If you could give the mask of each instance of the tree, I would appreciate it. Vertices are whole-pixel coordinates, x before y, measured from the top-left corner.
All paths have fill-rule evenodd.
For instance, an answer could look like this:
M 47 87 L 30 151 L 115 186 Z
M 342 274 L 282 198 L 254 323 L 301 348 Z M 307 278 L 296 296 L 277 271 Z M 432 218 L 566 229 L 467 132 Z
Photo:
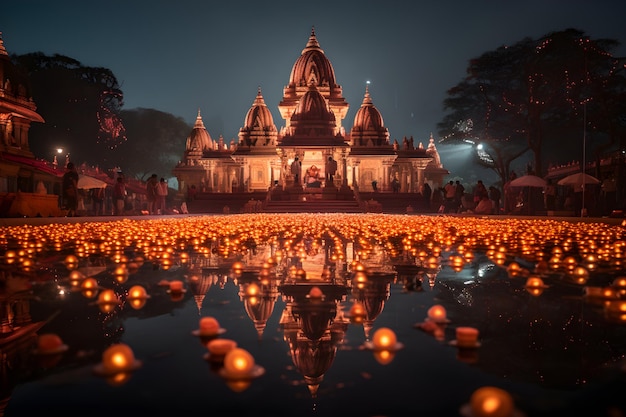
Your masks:
M 21 55 L 12 55 L 13 62 L 28 73 L 32 84 L 33 99 L 46 122 L 42 124 L 34 124 L 29 133 L 29 143 L 34 154 L 47 159 L 52 153 L 52 148 L 63 147 L 69 152 L 72 160 L 78 164 L 87 163 L 91 165 L 107 165 L 107 159 L 115 148 L 126 140 L 124 127 L 119 117 L 120 110 L 123 105 L 123 94 L 115 76 L 108 68 L 85 67 L 77 60 L 61 55 L 47 56 L 40 52 Z
M 616 146 L 625 126 L 617 120 L 623 105 L 624 79 L 620 72 L 620 61 L 608 52 L 618 46 L 618 41 L 603 39 L 592 41 L 579 30 L 568 29 L 549 34 L 536 40 L 526 38 L 509 47 L 503 46 L 471 60 L 467 70 L 468 76 L 448 92 L 448 96 L 444 101 L 444 110 L 452 111 L 437 125 L 445 141 L 470 141 L 484 145 L 484 153 L 479 155 L 479 162 L 495 170 L 505 183 L 512 162 L 528 152 L 532 154 L 535 174 L 542 175 L 544 163 L 549 158 L 571 157 L 564 153 L 563 141 L 568 141 L 567 149 L 572 149 L 571 140 L 582 136 L 584 122 L 580 112 L 585 108 L 596 128 L 595 145 Z M 600 101 L 605 110 L 600 111 Z
M 114 154 L 114 160 L 118 166 L 122 167 L 127 174 L 139 179 L 145 179 L 155 172 L 159 176 L 167 177 L 171 175 L 173 169 L 184 153 L 186 139 L 192 128 L 182 118 L 153 109 L 138 108 L 131 110 L 125 110 L 121 112 L 121 118 L 126 129 L 128 140 L 117 148 Z

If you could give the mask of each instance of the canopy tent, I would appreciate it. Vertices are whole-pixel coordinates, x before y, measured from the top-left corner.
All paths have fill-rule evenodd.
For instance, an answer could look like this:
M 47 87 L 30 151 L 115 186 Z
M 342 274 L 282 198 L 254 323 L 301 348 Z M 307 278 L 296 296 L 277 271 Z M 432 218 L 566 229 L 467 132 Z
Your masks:
M 78 187 L 80 189 L 86 189 L 103 188 L 108 185 L 106 182 L 96 178 L 82 174 L 79 174 Z
M 510 186 L 517 187 L 529 187 L 542 188 L 546 186 L 547 182 L 543 178 L 533 175 L 525 175 L 519 177 L 515 179 L 510 182 Z
M 577 187 L 582 187 L 583 184 L 588 185 L 599 184 L 602 182 L 595 177 L 585 173 L 579 172 L 580 173 L 573 174 L 565 177 L 558 181 L 557 185 L 567 185 Z

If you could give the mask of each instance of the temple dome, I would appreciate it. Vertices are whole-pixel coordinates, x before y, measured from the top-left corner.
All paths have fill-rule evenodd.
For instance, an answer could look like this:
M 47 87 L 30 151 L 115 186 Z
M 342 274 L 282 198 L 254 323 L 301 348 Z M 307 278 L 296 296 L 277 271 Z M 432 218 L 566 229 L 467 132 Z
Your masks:
M 252 106 L 248 111 L 245 118 L 245 122 L 244 126 L 241 130 L 241 132 L 249 132 L 254 130 L 259 131 L 277 131 L 271 112 L 265 103 L 260 89 L 259 87 L 257 95 Z
M 299 101 L 295 111 L 291 118 L 291 123 L 294 130 L 295 134 L 308 134 L 311 128 L 315 128 L 318 136 L 323 135 L 330 136 L 334 136 L 336 124 L 334 114 L 330 109 L 326 100 L 318 90 L 313 82 L 308 90 Z
M 214 148 L 214 143 L 210 135 L 204 126 L 200 112 L 198 109 L 198 114 L 193 128 L 190 134 L 187 139 L 186 144 L 186 151 L 196 153 L 201 153 L 206 150 L 210 150 Z
M 313 81 L 320 86 L 324 86 L 335 87 L 336 85 L 334 70 L 330 62 L 321 48 L 317 40 L 314 29 L 313 28 L 306 46 L 302 51 L 301 55 L 293 65 L 289 81 L 289 87 L 300 86 L 307 86 Z
M 355 116 L 354 123 L 350 135 L 351 144 L 356 148 L 377 148 L 376 152 L 381 152 L 381 148 L 387 148 L 384 153 L 390 153 L 392 149 L 389 141 L 390 137 L 388 129 L 385 127 L 382 115 L 374 105 L 371 98 L 368 87 L 366 89 L 363 101 Z
M 357 131 L 366 132 L 364 131 L 382 132 L 386 131 L 381 113 L 378 110 L 373 104 L 368 88 L 366 86 L 366 90 L 363 101 L 355 116 L 353 128 L 353 131 Z

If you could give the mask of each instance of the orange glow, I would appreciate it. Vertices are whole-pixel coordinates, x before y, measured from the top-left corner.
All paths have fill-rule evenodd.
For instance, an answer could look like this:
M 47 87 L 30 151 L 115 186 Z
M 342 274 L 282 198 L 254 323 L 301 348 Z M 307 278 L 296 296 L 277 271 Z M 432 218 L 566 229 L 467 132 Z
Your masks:
M 471 327 L 458 327 L 456 330 L 456 336 L 457 346 L 462 347 L 475 347 L 478 342 L 479 330 L 475 328 Z
M 233 340 L 227 339 L 222 339 L 218 338 L 212 340 L 207 343 L 207 349 L 211 355 L 222 356 L 226 355 L 228 352 L 237 347 L 237 342 Z
M 103 354 L 102 361 L 103 366 L 106 372 L 111 373 L 123 372 L 131 369 L 135 361 L 133 350 L 128 345 L 121 343 L 118 344 L 115 344 L 106 349 Z
M 232 348 L 226 355 L 224 359 L 224 368 L 228 377 L 236 379 L 249 377 L 255 364 L 254 358 L 247 350 L 240 348 Z
M 139 285 L 134 285 L 129 289 L 128 294 L 128 298 L 131 299 L 143 299 L 147 297 L 147 293 L 145 288 L 143 286 Z
M 117 294 L 111 289 L 105 289 L 99 294 L 98 299 L 98 303 L 107 304 L 114 304 L 119 303 L 119 298 Z
M 383 327 L 377 330 L 374 334 L 372 340 L 373 345 L 375 350 L 380 350 L 391 349 L 395 348 L 397 342 L 397 338 L 395 332 L 388 328 Z
M 201 335 L 215 335 L 219 332 L 220 326 L 219 322 L 215 318 L 210 316 L 206 316 L 201 318 L 199 322 L 199 331 Z
M 428 318 L 436 322 L 446 321 L 447 319 L 447 314 L 446 309 L 441 305 L 438 304 L 434 305 L 428 309 Z
M 470 401 L 471 410 L 474 417 L 511 417 L 513 410 L 513 401 L 511 395 L 506 391 L 496 387 L 486 386 L 478 389 L 472 394 Z

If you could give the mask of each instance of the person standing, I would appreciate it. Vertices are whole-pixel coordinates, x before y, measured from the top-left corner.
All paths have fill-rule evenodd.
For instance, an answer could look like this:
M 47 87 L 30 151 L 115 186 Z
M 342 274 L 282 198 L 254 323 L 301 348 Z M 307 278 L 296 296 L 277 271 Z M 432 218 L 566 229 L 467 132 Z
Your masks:
M 556 196 L 556 188 L 553 183 L 551 179 L 548 179 L 543 191 L 544 193 L 544 206 L 546 210 L 551 211 L 555 210 Z
M 100 187 L 92 190 L 92 199 L 94 214 L 96 216 L 100 216 L 104 214 L 104 207 L 105 187 Z
M 325 169 L 326 173 L 326 186 L 333 186 L 334 184 L 334 177 L 336 173 L 337 167 L 337 163 L 333 158 L 332 156 L 329 156 L 328 159 Z
M 294 180 L 294 185 L 300 185 L 301 165 L 301 161 L 300 163 L 299 157 L 296 156 L 290 167 L 291 171 L 292 176 L 293 174 Z
M 500 190 L 496 187 L 492 185 L 492 186 L 489 187 L 489 199 L 492 201 L 493 205 L 493 214 L 500 214 L 501 200 L 501 194 Z
M 456 188 L 453 181 L 451 179 L 444 187 L 444 194 L 445 202 L 444 207 L 445 205 L 444 212 L 447 213 L 452 212 L 456 212 L 455 204 Z
M 113 198 L 115 210 L 115 215 L 123 215 L 125 207 L 125 199 L 127 194 L 126 187 L 124 182 L 124 178 L 122 176 L 118 176 L 114 187 L 113 194 Z
M 157 175 L 153 173 L 146 183 L 146 196 L 148 203 L 148 210 L 150 215 L 156 214 L 157 191 L 158 183 Z
M 163 177 L 161 177 L 159 182 L 157 186 L 157 199 L 156 214 L 165 214 L 166 210 L 166 201 L 168 193 L 168 187 L 167 183 Z
M 76 216 L 78 205 L 78 185 L 77 185 L 79 177 L 74 163 L 68 162 L 65 172 L 62 179 L 62 187 L 63 197 L 65 201 L 65 206 L 68 211 L 66 216 L 71 217 Z
M 460 211 L 462 204 L 463 197 L 465 193 L 465 188 L 458 179 L 455 182 L 455 198 L 456 212 Z

